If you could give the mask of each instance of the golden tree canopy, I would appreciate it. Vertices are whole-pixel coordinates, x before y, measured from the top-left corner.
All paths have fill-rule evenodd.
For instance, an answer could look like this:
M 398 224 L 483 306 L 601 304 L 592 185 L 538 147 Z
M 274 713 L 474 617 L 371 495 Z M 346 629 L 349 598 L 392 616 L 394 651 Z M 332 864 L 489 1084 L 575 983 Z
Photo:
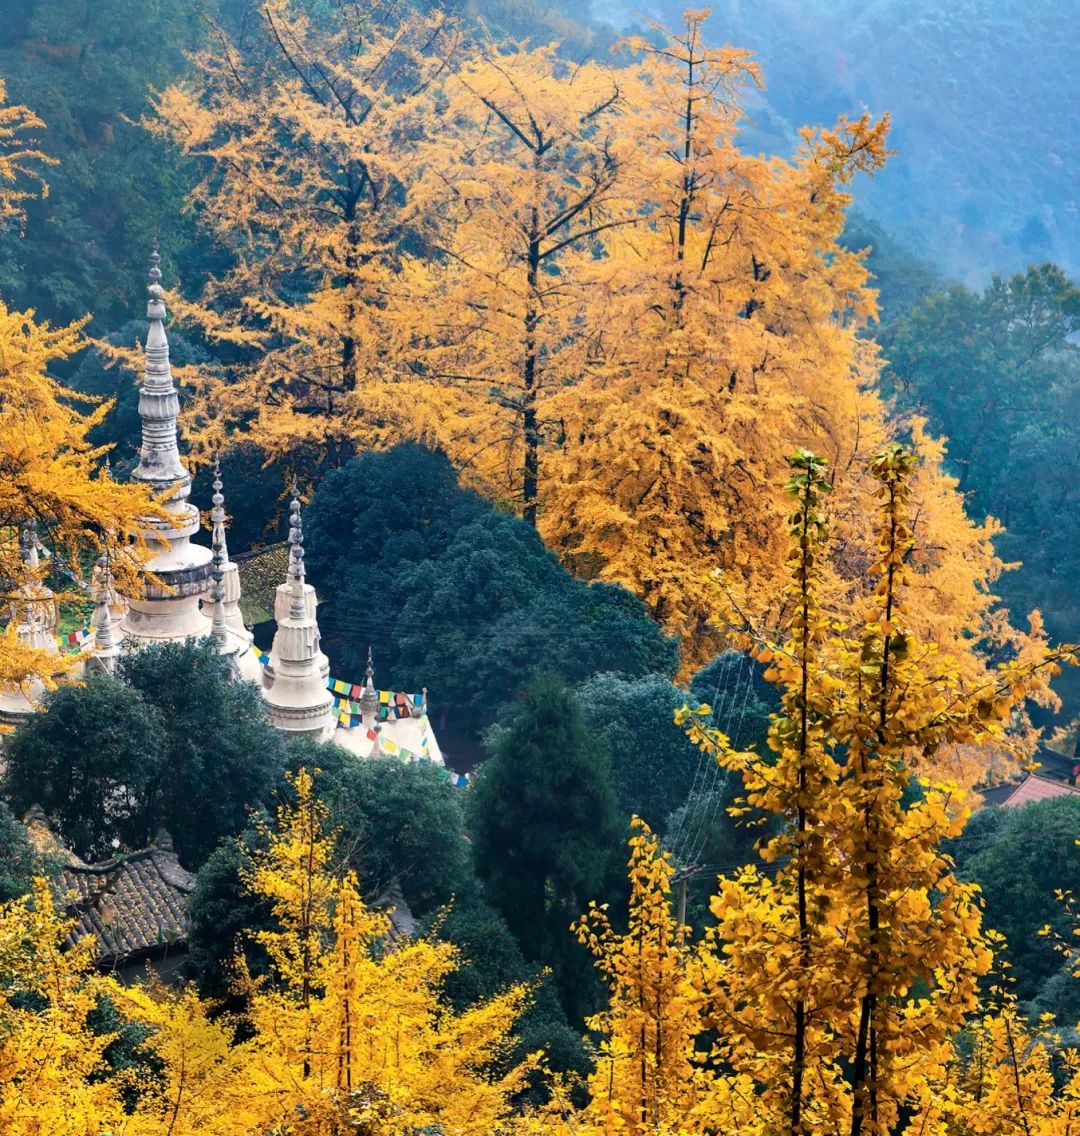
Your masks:
M 196 304 L 172 300 L 173 313 L 196 324 L 209 340 L 241 352 L 228 382 L 209 381 L 195 410 L 191 442 L 203 449 L 220 449 L 230 426 L 242 421 L 272 455 L 307 442 L 322 448 L 393 436 L 389 428 L 407 429 L 407 409 L 376 396 L 379 379 L 394 364 L 384 317 L 394 305 L 401 246 L 409 237 L 408 189 L 416 174 L 418 125 L 429 104 L 429 89 L 444 73 L 457 48 L 457 32 L 445 17 L 419 17 L 383 0 L 352 0 L 315 12 L 296 0 L 266 0 L 241 46 L 216 29 L 211 48 L 193 58 L 198 81 L 168 89 L 157 98 L 158 120 L 151 126 L 177 141 L 183 152 L 197 159 L 202 174 L 191 201 L 231 260 L 227 270 L 209 281 Z M 212 399 L 214 415 L 203 413 Z
M 572 571 L 628 585 L 683 645 L 686 670 L 707 659 L 747 623 L 783 623 L 782 454 L 799 444 L 829 457 L 835 485 L 832 534 L 822 585 L 825 606 L 840 611 L 862 594 L 868 583 L 867 458 L 902 433 L 917 450 L 910 614 L 913 626 L 958 656 L 971 682 L 985 673 L 981 654 L 1038 649 L 1042 627 L 1036 614 L 1029 634 L 1013 628 L 992 593 L 1004 565 L 993 549 L 996 522 L 973 523 L 943 463 L 945 446 L 918 421 L 898 423 L 878 392 L 878 350 L 859 334 L 877 313 L 863 258 L 840 245 L 851 181 L 885 163 L 888 119 L 842 120 L 831 129 L 805 130 L 791 159 L 752 155 L 740 146 L 743 100 L 761 76 L 746 52 L 703 42 L 704 12 L 688 12 L 681 29 L 630 42 L 635 58 L 623 68 L 568 63 L 553 46 L 494 48 L 461 43 L 452 25 L 387 10 L 370 0 L 307 16 L 292 0 L 262 4 L 259 35 L 198 58 L 204 86 L 166 90 L 159 99 L 160 123 L 206 170 L 192 201 L 235 261 L 184 313 L 244 357 L 228 378 L 206 378 L 191 415 L 197 445 L 218 448 L 232 428 L 249 429 L 272 457 L 309 443 L 334 460 L 413 436 L 443 447 L 470 481 L 525 515 Z

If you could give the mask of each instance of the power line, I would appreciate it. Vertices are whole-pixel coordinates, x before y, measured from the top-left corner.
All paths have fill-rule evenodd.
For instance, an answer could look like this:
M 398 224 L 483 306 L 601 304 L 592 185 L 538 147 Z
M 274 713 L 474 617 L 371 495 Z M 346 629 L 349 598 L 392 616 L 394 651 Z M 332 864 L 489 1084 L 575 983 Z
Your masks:
M 683 858 L 686 821 L 691 803 L 697 792 L 707 757 L 707 748 L 701 747 L 699 751 L 693 780 L 680 814 L 677 833 L 669 835 L 672 855 L 677 862 L 681 862 Z M 710 728 L 715 718 L 721 685 L 724 677 L 722 670 L 718 675 L 710 711 L 709 724 Z
M 706 801 L 712 796 L 712 809 L 708 817 L 702 816 L 691 847 L 690 860 L 695 861 L 703 848 L 721 807 L 721 798 L 717 787 L 726 787 L 730 772 L 714 759 L 713 775 L 704 799 Z M 729 738 L 733 737 L 731 726 L 740 685 L 743 691 L 740 718 L 740 727 L 745 714 L 745 708 L 752 685 L 751 659 L 744 657 L 743 665 L 737 674 L 732 700 L 724 730 Z

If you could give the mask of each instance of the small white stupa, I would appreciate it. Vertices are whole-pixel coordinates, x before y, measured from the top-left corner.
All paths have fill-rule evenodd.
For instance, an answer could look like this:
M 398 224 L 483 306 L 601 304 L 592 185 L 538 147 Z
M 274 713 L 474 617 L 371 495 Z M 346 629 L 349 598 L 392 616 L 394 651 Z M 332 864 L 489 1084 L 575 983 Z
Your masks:
M 54 593 L 38 577 L 40 569 L 39 545 L 36 524 L 32 521 L 21 527 L 19 532 L 20 556 L 32 577 L 31 581 L 21 586 L 10 603 L 9 618 L 14 625 L 17 639 L 24 646 L 54 654 L 58 653 L 57 630 L 59 614 Z M 45 690 L 44 683 L 37 679 L 31 679 L 21 687 L 0 689 L 0 725 L 16 726 L 27 720 L 36 710 L 39 701 Z
M 107 551 L 99 561 L 93 573 L 91 588 L 95 606 L 90 621 L 90 628 L 93 634 L 88 646 L 92 653 L 87 659 L 85 665 L 87 672 L 100 671 L 110 674 L 115 672 L 117 660 L 122 652 L 124 641 L 119 621 L 114 611 L 115 591 L 112 586 L 112 578 Z
M 208 593 L 211 582 L 211 550 L 190 542 L 200 529 L 199 510 L 187 501 L 191 488 L 191 475 L 181 462 L 177 439 L 178 395 L 171 373 L 168 343 L 164 327 L 165 310 L 156 238 L 151 257 L 144 381 L 139 393 L 139 414 L 143 424 L 140 460 L 130 479 L 147 484 L 162 496 L 167 519 L 147 518 L 144 536 L 152 554 L 145 568 L 155 579 L 145 578 L 140 595 L 126 597 L 129 605 L 121 627 L 128 646 L 135 647 L 210 635 L 210 621 L 200 608 L 200 599 Z
M 212 585 L 209 599 L 202 602 L 203 612 L 209 614 L 211 622 L 211 633 L 218 643 L 221 655 L 227 658 L 236 677 L 256 683 L 262 683 L 262 667 L 252 650 L 253 636 L 244 624 L 239 605 L 241 590 L 238 568 L 229 558 L 226 536 L 224 501 L 219 461 L 215 458 L 211 517 L 212 525 L 212 554 L 211 569 Z
M 289 562 L 286 581 L 277 586 L 275 597 L 275 632 L 268 660 L 263 669 L 263 695 L 268 705 L 270 722 L 287 734 L 327 740 L 333 736 L 335 725 L 333 696 L 328 689 L 329 663 L 320 646 L 320 635 L 316 615 L 315 589 L 305 581 L 301 508 L 295 483 L 290 507 Z

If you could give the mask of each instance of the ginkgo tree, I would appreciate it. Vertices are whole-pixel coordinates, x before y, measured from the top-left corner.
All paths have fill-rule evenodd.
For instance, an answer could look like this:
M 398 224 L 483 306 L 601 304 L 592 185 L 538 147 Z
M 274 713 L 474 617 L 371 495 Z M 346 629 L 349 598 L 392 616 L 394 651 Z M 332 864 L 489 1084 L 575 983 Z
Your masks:
M 6 83 L 0 77 L 0 222 L 24 219 L 24 204 L 27 200 L 48 194 L 48 184 L 44 176 L 44 167 L 56 164 L 56 160 L 46 154 L 39 148 L 37 132 L 45 126 L 41 118 L 26 106 L 8 103 Z
M 780 867 L 773 875 L 749 869 L 722 884 L 713 906 L 717 955 L 707 979 L 717 1013 L 730 1025 L 719 1047 L 735 1069 L 755 1069 L 778 1123 L 793 1134 L 841 1127 L 852 1136 L 892 1132 L 923 1080 L 942 1075 L 948 1042 L 978 1005 L 980 978 L 990 967 L 991 949 L 981 934 L 976 888 L 956 879 L 940 843 L 959 834 L 966 818 L 965 795 L 955 781 L 916 779 L 916 769 L 949 744 L 1007 745 L 1013 711 L 1041 680 L 1075 659 L 1067 648 L 1005 662 L 981 685 L 969 686 L 956 660 L 914 631 L 908 619 L 914 454 L 893 443 L 869 460 L 878 511 L 870 572 L 875 586 L 844 623 L 821 612 L 818 583 L 827 534 L 821 461 L 806 453 L 797 454 L 788 492 L 796 501 L 791 517 L 791 635 L 782 641 L 759 641 L 754 651 L 785 690 L 783 710 L 768 735 L 772 756 L 733 753 L 721 734 L 691 717 L 691 735 L 744 777 L 746 806 L 795 820 L 762 846 L 763 859 Z
M 622 582 L 642 596 L 657 619 L 680 635 L 689 664 L 713 655 L 742 614 L 782 623 L 784 500 L 778 491 L 783 475 L 782 455 L 795 441 L 827 456 L 833 469 L 835 541 L 823 585 L 835 606 L 847 604 L 866 579 L 866 460 L 897 430 L 876 391 L 879 363 L 873 343 L 859 336 L 877 310 L 862 256 L 839 245 L 853 178 L 874 173 L 886 161 L 888 118 L 841 121 L 832 129 L 805 131 L 791 160 L 752 155 L 739 146 L 744 102 L 761 76 L 745 51 L 711 48 L 704 38 L 705 12 L 687 12 L 683 28 L 630 42 L 640 61 L 622 128 L 632 139 L 623 173 L 625 192 L 637 201 L 643 223 L 611 230 L 589 321 L 596 330 L 593 364 L 578 384 L 561 393 L 550 413 L 567 422 L 566 444 L 547 460 L 552 475 L 539 525 L 547 543 L 588 574 Z M 942 473 L 942 446 L 915 421 L 906 428 L 923 459 L 916 474 L 918 549 L 910 611 L 920 630 L 966 658 L 973 678 L 981 669 L 969 643 L 1017 643 L 993 599 L 993 584 L 1004 567 L 993 549 L 994 523 L 972 524 L 954 482 Z M 739 610 L 720 608 L 712 568 Z
M 174 140 L 202 174 L 190 196 L 201 220 L 230 258 L 223 271 L 209 279 L 195 303 L 174 297 L 172 309 L 231 357 L 228 377 L 191 375 L 197 399 L 189 438 L 199 451 L 220 449 L 229 429 L 242 424 L 272 456 L 303 444 L 348 455 L 356 442 L 375 443 L 408 430 L 408 413 L 382 381 L 397 366 L 386 318 L 399 304 L 396 278 L 404 245 L 417 233 L 409 212 L 409 189 L 417 176 L 418 140 L 431 91 L 456 54 L 460 36 L 452 21 L 437 12 L 424 17 L 386 0 L 352 0 L 316 8 L 293 0 L 264 0 L 236 43 L 221 27 L 212 27 L 210 46 L 195 56 L 194 78 L 158 94 L 152 128 Z
M 403 354 L 428 381 L 413 398 L 437 411 L 422 421 L 428 431 L 488 493 L 512 502 L 536 526 L 547 483 L 560 472 L 541 468 L 549 453 L 567 443 L 568 422 L 551 409 L 558 391 L 573 388 L 587 368 L 597 329 L 590 317 L 594 262 L 612 231 L 636 223 L 636 202 L 626 194 L 621 177 L 627 103 L 621 86 L 632 78 L 595 62 L 575 63 L 560 57 L 556 46 L 489 50 L 461 65 L 446 85 L 447 104 L 438 140 L 424 152 L 425 172 L 413 196 L 433 232 L 438 260 L 412 258 L 405 267 L 414 302 L 404 307 Z M 415 318 L 427 303 L 432 310 L 427 320 Z

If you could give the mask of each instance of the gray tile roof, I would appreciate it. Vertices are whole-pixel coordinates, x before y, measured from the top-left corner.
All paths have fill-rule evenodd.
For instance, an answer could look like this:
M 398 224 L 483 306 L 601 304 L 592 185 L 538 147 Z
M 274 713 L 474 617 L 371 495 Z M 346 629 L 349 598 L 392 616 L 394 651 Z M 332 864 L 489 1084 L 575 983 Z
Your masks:
M 104 969 L 119 968 L 141 960 L 185 951 L 188 932 L 188 903 L 195 886 L 195 877 L 181 867 L 167 834 L 161 833 L 149 848 L 124 854 L 98 864 L 86 864 L 60 845 L 45 827 L 44 815 L 33 809 L 26 819 L 33 843 L 41 850 L 47 848 L 61 864 L 52 881 L 59 909 L 76 923 L 69 936 L 70 945 L 92 934 L 95 939 L 95 964 Z
M 173 854 L 152 848 L 115 858 L 102 864 L 64 867 L 55 879 L 55 892 L 68 917 L 77 920 L 69 938 L 72 943 L 92 934 L 96 939 L 95 960 L 102 967 L 121 966 L 171 949 L 185 949 L 188 931 L 188 899 L 194 888 L 194 877 L 182 870 Z

